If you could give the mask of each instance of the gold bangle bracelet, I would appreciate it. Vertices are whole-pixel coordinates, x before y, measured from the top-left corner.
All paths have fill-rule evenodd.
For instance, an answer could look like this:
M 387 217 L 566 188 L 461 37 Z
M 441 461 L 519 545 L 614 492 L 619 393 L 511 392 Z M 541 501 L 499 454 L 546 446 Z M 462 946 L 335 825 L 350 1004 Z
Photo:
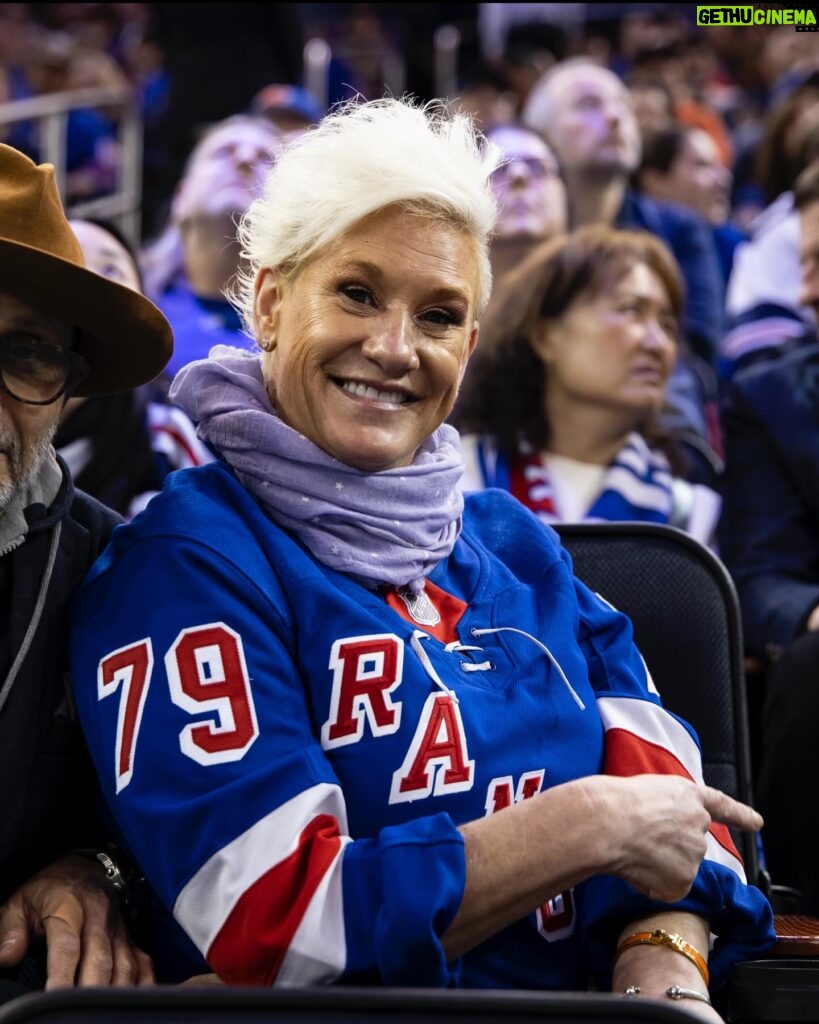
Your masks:
M 707 988 L 709 984 L 709 973 L 706 961 L 696 948 L 689 943 L 680 935 L 667 932 L 659 928 L 652 931 L 637 932 L 624 939 L 617 948 L 614 957 L 613 963 L 615 963 L 625 950 L 637 945 L 646 944 L 667 946 L 684 956 L 696 966 Z

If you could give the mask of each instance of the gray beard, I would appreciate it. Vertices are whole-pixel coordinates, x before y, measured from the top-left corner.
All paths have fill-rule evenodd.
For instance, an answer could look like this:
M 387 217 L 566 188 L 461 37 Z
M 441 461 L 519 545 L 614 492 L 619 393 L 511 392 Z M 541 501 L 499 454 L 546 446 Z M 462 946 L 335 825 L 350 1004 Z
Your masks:
M 24 447 L 20 445 L 19 436 L 9 429 L 0 426 L 0 445 L 4 450 L 7 459 L 10 479 L 0 485 L 0 516 L 19 495 L 23 494 L 32 480 L 36 477 L 48 456 L 58 424 L 55 420 L 44 433 L 28 442 Z

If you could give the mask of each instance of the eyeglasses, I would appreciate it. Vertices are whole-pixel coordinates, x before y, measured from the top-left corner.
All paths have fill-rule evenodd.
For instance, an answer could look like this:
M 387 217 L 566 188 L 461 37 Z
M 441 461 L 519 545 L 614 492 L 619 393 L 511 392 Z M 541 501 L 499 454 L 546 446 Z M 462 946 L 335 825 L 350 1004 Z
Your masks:
M 89 368 L 85 360 L 76 353 L 36 339 L 26 334 L 12 334 L 0 338 L 0 387 L 13 398 L 25 404 L 42 406 L 51 404 L 79 383 L 87 375 Z
M 511 156 L 492 173 L 492 180 L 504 180 L 510 177 L 514 168 L 519 165 L 525 166 L 533 179 L 540 180 L 559 177 L 559 171 L 553 164 L 545 162 L 542 158 L 530 156 Z

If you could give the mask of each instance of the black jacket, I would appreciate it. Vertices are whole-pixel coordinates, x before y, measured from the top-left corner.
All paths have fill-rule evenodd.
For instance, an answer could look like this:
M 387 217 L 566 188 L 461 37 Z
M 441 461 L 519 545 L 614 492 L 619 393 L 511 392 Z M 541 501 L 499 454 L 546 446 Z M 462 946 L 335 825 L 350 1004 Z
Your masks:
M 74 490 L 67 468 L 62 463 L 63 483 L 51 508 L 36 504 L 25 511 L 30 529 L 23 544 L 0 558 L 0 792 L 0 901 L 5 900 L 27 877 L 91 833 L 96 787 L 94 776 L 78 726 L 71 713 L 67 682 L 68 648 L 68 609 L 71 596 L 121 519 L 91 497 Z M 9 677 L 16 661 L 18 667 L 12 681 Z
M 740 372 L 734 377 L 723 410 L 727 463 L 723 480 L 723 506 L 720 524 L 720 552 L 736 583 L 742 608 L 746 646 L 750 653 L 773 656 L 799 636 L 813 607 L 819 602 L 819 344 L 809 344 Z

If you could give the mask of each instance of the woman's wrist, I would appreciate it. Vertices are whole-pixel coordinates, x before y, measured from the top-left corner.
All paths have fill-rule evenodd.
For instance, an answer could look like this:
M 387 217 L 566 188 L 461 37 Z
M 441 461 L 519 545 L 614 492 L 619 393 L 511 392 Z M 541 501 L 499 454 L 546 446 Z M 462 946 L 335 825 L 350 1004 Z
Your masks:
M 696 967 L 706 988 L 708 987 L 710 978 L 706 960 L 702 953 L 693 945 L 680 935 L 659 927 L 649 930 L 642 930 L 634 932 L 622 939 L 616 950 L 614 959 L 615 963 L 626 951 L 639 945 L 665 946 L 684 957 Z
M 665 998 L 667 989 L 674 985 L 708 994 L 708 989 L 696 966 L 669 948 L 653 946 L 635 946 L 623 953 L 614 968 L 612 986 L 614 992 L 623 992 L 631 986 L 639 987 L 642 995 L 658 998 Z
M 632 922 L 622 930 L 612 965 L 612 991 L 622 993 L 631 986 L 639 987 L 641 995 L 657 998 L 674 998 L 667 995 L 667 990 L 674 986 L 708 995 L 707 960 L 710 928 L 704 919 L 694 914 L 670 911 Z M 631 942 L 632 936 L 657 933 L 670 937 L 646 942 Z

